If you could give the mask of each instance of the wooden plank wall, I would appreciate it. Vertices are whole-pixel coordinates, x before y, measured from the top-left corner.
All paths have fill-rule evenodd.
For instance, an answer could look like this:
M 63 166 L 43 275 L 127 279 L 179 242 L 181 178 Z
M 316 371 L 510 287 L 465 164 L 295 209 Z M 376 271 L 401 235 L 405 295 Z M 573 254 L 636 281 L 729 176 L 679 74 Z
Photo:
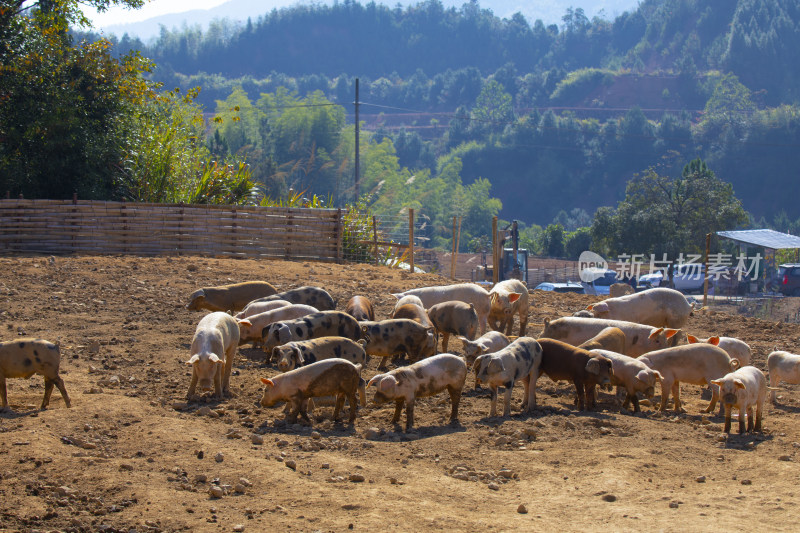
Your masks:
M 62 254 L 73 253 L 96 254 L 173 255 L 195 255 L 341 262 L 342 258 L 342 210 L 203 205 L 157 204 L 93 201 L 0 199 L 0 253 L 20 252 Z

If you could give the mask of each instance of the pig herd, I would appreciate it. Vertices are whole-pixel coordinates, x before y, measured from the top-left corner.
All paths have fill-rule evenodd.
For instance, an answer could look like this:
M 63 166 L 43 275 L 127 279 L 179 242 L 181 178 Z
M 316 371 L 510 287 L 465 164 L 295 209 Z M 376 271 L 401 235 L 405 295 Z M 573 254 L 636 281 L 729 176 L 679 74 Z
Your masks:
M 769 390 L 773 394 L 779 382 L 800 383 L 800 355 L 777 350 L 768 356 L 769 386 L 763 372 L 750 365 L 751 349 L 740 339 L 713 337 L 701 340 L 683 330 L 694 309 L 680 292 L 660 287 L 599 302 L 571 316 L 546 321 L 538 339 L 525 335 L 531 297 L 523 282 L 514 280 L 497 283 L 490 291 L 471 283 L 419 288 L 395 294 L 397 302 L 391 317 L 377 321 L 371 300 L 360 294 L 350 299 L 340 312 L 331 294 L 319 287 L 300 287 L 279 293 L 270 283 L 257 281 L 199 289 L 192 294 L 187 309 L 212 311 L 198 321 L 187 363 L 193 369 L 187 396 L 191 401 L 199 391 L 212 391 L 217 399 L 230 395 L 231 368 L 239 346 L 249 342 L 262 348 L 281 373 L 269 379 L 261 378 L 264 388 L 260 404 L 267 408 L 286 401 L 287 420 L 306 419 L 316 397 L 334 397 L 334 420 L 348 401 L 350 424 L 356 419 L 358 407 L 366 405 L 366 389 L 375 390 L 371 400 L 376 404 L 395 403 L 393 425 L 398 423 L 405 406 L 407 431 L 413 426 L 416 399 L 448 392 L 451 404 L 450 423 L 457 423 L 459 402 L 471 368 L 476 388 L 486 386 L 491 394 L 488 416 L 497 416 L 498 388 L 504 388 L 503 416 L 510 416 L 513 387 L 520 381 L 524 389 L 522 412 L 527 413 L 536 407 L 536 382 L 543 374 L 555 381 L 568 381 L 575 386 L 575 402 L 579 410 L 595 408 L 598 388 L 617 386 L 617 392 L 625 394 L 622 406 L 640 410 L 640 397 L 653 398 L 657 382 L 661 388 L 660 410 L 666 410 L 671 394 L 676 411 L 682 412 L 680 389 L 681 382 L 710 387 L 713 396 L 705 411 L 712 412 L 718 401 L 725 416 L 725 431 L 730 432 L 732 408 L 739 411 L 739 431 L 761 431 L 764 401 Z M 46 386 L 42 408 L 46 408 L 53 386 L 58 387 L 68 408 L 71 403 L 58 372 L 60 357 L 58 346 L 37 338 L 0 343 L 0 397 L 3 409 L 7 407 L 6 378 L 43 375 Z M 371 356 L 381 358 L 377 373 L 367 383 L 361 375 Z M 463 356 L 447 352 L 453 335 L 461 342 Z M 515 315 L 519 321 L 518 337 L 511 336 Z

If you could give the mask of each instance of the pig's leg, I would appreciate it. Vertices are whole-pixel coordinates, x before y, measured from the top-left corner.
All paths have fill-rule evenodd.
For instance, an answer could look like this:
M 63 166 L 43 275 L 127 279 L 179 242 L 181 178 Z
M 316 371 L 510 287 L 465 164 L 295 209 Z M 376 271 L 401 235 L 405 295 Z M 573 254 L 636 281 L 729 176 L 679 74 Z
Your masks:
M 46 377 L 45 380 L 45 390 L 43 400 L 40 409 L 45 410 L 49 404 L 50 399 L 52 391 L 54 387 L 54 382 Z
M 530 411 L 530 373 L 522 378 L 523 387 L 524 387 L 522 408 L 522 412 L 526 413 Z
M 501 332 L 503 328 L 504 325 L 505 327 L 505 335 L 509 337 L 512 333 L 512 332 L 514 321 L 513 315 L 508 316 L 510 317 L 504 318 L 504 320 L 501 324 Z
M 406 422 L 405 431 L 408 431 L 412 429 L 414 424 L 414 412 L 415 398 L 410 401 L 406 401 Z
M 536 393 L 535 386 L 536 380 L 534 376 L 536 371 L 535 369 L 525 378 L 524 382 L 526 385 L 526 399 L 527 401 L 526 412 L 530 412 L 536 408 Z
M 490 417 L 494 417 L 497 416 L 497 412 L 496 407 L 498 394 L 496 384 L 490 387 L 491 396 L 490 413 Z
M 525 336 L 526 333 L 527 321 L 528 320 L 527 311 L 521 310 L 519 314 L 520 326 L 520 332 L 519 336 Z
M 672 393 L 674 401 L 674 408 L 677 413 L 686 412 L 681 408 L 680 389 L 680 381 L 675 381 L 672 386 Z
M 448 353 L 447 350 L 450 334 L 449 332 L 443 332 L 442 335 L 442 352 L 444 353 Z
M 577 379 L 573 382 L 576 389 L 576 393 L 578 401 L 578 410 L 581 411 L 585 410 L 584 391 L 584 383 Z
M 355 391 L 348 394 L 348 401 L 350 404 L 350 409 L 349 422 L 352 426 L 355 420 L 358 408 L 358 404 Z
M 770 387 L 774 389 L 777 387 L 780 380 L 776 373 L 770 372 L 769 381 L 770 379 Z M 771 403 L 775 405 L 776 399 L 776 391 L 771 389 L 770 394 Z
M 299 412 L 299 414 L 305 421 L 310 422 L 307 411 L 307 402 L 302 398 L 296 399 L 298 400 L 293 399 L 294 407 L 296 412 Z
M 190 400 L 194 397 L 197 383 L 198 381 L 198 376 L 196 371 L 193 367 L 191 382 L 187 394 L 187 399 Z M 3 384 L 3 390 L 5 390 L 4 382 Z
M 67 408 L 71 408 L 71 402 L 69 396 L 67 392 L 62 378 L 59 376 L 53 380 L 56 386 L 60 392 Z
M 506 384 L 504 395 L 504 412 L 503 416 L 506 417 L 510 416 L 511 412 L 510 408 L 510 404 L 513 391 L 513 382 Z
M 728 405 L 725 405 L 724 433 L 730 433 L 731 425 L 731 415 L 732 407 Z
M 358 393 L 361 407 L 365 407 L 366 405 L 365 382 L 363 379 L 359 379 L 358 389 Z
M 756 413 L 755 423 L 754 430 L 757 432 L 762 432 L 762 421 L 763 403 L 763 399 L 757 404 Z
M 479 319 L 480 333 L 481 336 L 486 333 L 486 331 L 488 320 L 488 312 L 484 313 L 486 314 L 479 314 L 478 319 Z
M 227 350 L 225 355 L 224 370 L 222 376 L 222 390 L 224 395 L 231 395 L 230 388 L 230 379 L 234 357 L 237 350 L 237 346 L 233 345 Z
M 388 368 L 387 359 L 389 358 L 385 357 L 381 357 L 381 361 L 378 367 L 378 370 L 385 370 Z
M 391 422 L 396 425 L 399 421 L 405 401 L 404 399 L 400 399 L 396 400 L 395 412 Z
M 223 365 L 217 362 L 214 378 L 214 396 L 219 399 L 223 399 L 222 378 Z
M 711 413 L 714 409 L 718 400 L 719 400 L 720 389 L 717 385 L 710 384 L 712 392 L 712 397 L 709 406 L 703 412 Z
M 4 375 L 0 372 L 0 410 L 3 410 L 8 407 L 6 379 Z
M 345 397 L 346 396 L 342 393 L 336 395 L 336 399 L 333 417 L 334 422 L 338 421 L 340 412 L 344 405 Z M 351 405 L 351 412 L 352 410 L 352 403 Z
M 639 412 L 640 412 L 640 407 L 638 397 L 635 391 L 634 392 L 630 392 L 628 393 L 628 397 L 626 399 L 626 403 L 629 402 L 633 403 L 634 411 L 634 413 Z
M 586 402 L 589 410 L 595 410 L 596 406 L 595 384 L 587 384 L 585 388 Z
M 661 380 L 661 401 L 659 409 L 662 412 L 666 410 L 669 398 L 673 383 L 667 380 Z
M 447 388 L 451 398 L 451 410 L 450 423 L 453 424 L 458 422 L 458 411 L 462 390 L 454 387 L 448 386 Z
M 748 405 L 746 409 L 747 413 L 747 432 L 753 432 L 754 426 L 754 414 L 752 405 Z M 740 434 L 741 432 L 741 415 L 740 413 Z

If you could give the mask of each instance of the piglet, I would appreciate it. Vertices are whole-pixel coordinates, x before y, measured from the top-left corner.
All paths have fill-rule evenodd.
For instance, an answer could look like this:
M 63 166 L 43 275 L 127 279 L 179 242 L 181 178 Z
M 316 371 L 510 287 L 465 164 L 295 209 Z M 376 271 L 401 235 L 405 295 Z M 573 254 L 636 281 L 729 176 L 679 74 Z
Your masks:
M 430 319 L 434 325 L 438 334 L 442 334 L 442 351 L 447 352 L 448 343 L 450 334 L 460 335 L 475 340 L 478 329 L 478 315 L 473 304 L 455 300 L 439 303 L 434 305 L 427 310 Z
M 191 357 L 186 363 L 193 368 L 192 377 L 186 399 L 193 399 L 197 385 L 202 390 L 210 390 L 213 382 L 214 394 L 217 398 L 230 394 L 229 387 L 230 376 L 234 357 L 237 350 L 239 339 L 239 326 L 235 318 L 224 312 L 214 312 L 207 315 L 198 323 L 191 345 Z
M 535 383 L 542 357 L 542 348 L 535 339 L 528 337 L 520 337 L 506 347 L 493 354 L 485 354 L 478 357 L 473 364 L 477 384 L 485 383 L 491 391 L 491 400 L 490 417 L 497 416 L 497 388 L 502 385 L 505 389 L 504 406 L 504 417 L 510 416 L 510 402 L 515 382 L 522 381 L 525 388 L 523 407 L 523 412 L 529 412 L 536 404 L 535 388 L 530 385 Z
M 595 405 L 595 398 L 594 389 L 595 385 L 602 385 L 610 382 L 613 373 L 611 361 L 604 357 L 560 341 L 541 337 L 538 341 L 542 348 L 542 360 L 539 375 L 545 374 L 553 381 L 565 380 L 572 381 L 576 388 L 579 410 L 584 410 L 585 405 L 592 409 Z
M 45 340 L 29 338 L 24 338 L 14 341 L 0 342 L 0 399 L 2 403 L 0 411 L 8 407 L 6 378 L 29 378 L 34 374 L 39 374 L 44 377 L 45 385 L 44 397 L 40 408 L 45 410 L 48 405 L 54 385 L 59 389 L 66 406 L 70 407 L 71 403 L 62 379 L 59 375 L 60 355 L 60 350 L 58 346 Z
M 462 336 L 457 337 L 463 344 L 463 350 L 466 356 L 467 364 L 471 366 L 477 357 L 481 355 L 496 352 L 510 344 L 509 338 L 501 332 L 497 331 L 489 331 L 474 341 Z
M 467 373 L 467 367 L 463 359 L 451 354 L 438 354 L 408 366 L 395 369 L 387 373 L 375 375 L 369 382 L 367 387 L 376 386 L 376 391 L 373 402 L 379 405 L 393 400 L 396 406 L 392 424 L 398 424 L 404 403 L 406 407 L 406 432 L 414 426 L 414 407 L 416 398 L 432 396 L 446 389 L 450 395 L 452 408 L 449 423 L 458 423 L 458 408 Z
M 313 363 L 276 376 L 270 379 L 262 378 L 265 388 L 260 404 L 264 407 L 271 407 L 280 401 L 291 402 L 291 407 L 286 420 L 290 423 L 295 423 L 299 414 L 304 420 L 309 421 L 306 408 L 307 399 L 316 397 L 337 396 L 333 419 L 337 420 L 346 398 L 350 406 L 349 424 L 354 422 L 358 406 L 356 398 L 357 391 L 365 384 L 360 377 L 361 367 L 341 358 L 332 358 Z
M 662 375 L 656 370 L 652 369 L 639 360 L 613 351 L 601 349 L 591 349 L 592 353 L 600 355 L 608 359 L 612 362 L 613 375 L 610 380 L 610 385 L 624 388 L 627 393 L 623 405 L 626 409 L 631 402 L 634 408 L 634 412 L 640 412 L 639 400 L 636 392 L 641 392 L 648 400 L 655 395 L 655 385 L 662 379 Z
M 762 432 L 762 424 L 763 407 L 768 389 L 766 378 L 760 370 L 752 366 L 745 366 L 718 379 L 711 380 L 712 384 L 717 385 L 720 389 L 720 400 L 725 409 L 725 416 L 724 431 L 730 434 L 731 426 L 731 412 L 734 407 L 739 411 L 739 434 L 745 433 L 745 413 L 747 414 L 747 432 Z M 755 405 L 755 421 L 753 410 Z

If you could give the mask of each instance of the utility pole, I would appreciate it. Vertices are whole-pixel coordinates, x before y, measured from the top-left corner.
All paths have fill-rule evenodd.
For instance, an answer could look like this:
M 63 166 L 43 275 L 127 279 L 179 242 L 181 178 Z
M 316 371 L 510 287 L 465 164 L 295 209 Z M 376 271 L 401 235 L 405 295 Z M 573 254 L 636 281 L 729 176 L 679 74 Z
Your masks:
M 355 202 L 358 202 L 360 195 L 360 154 L 359 139 L 360 135 L 359 112 L 359 79 L 355 78 L 355 100 L 354 104 L 355 108 L 355 156 L 354 160 L 355 164 L 354 177 L 354 186 Z

